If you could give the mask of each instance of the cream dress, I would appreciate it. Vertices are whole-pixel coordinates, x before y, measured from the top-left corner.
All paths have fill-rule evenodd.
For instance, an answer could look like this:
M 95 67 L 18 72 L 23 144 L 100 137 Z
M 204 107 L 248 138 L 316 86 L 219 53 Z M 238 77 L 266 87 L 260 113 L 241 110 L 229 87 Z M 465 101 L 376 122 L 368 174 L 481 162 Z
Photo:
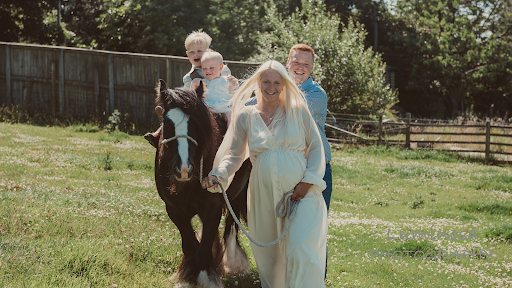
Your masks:
M 248 212 L 248 226 L 250 235 L 259 243 L 268 243 L 276 239 L 284 228 L 284 219 L 276 217 L 275 207 L 283 194 L 293 189 L 300 181 L 313 184 L 306 196 L 299 203 L 295 216 L 291 221 L 285 237 L 277 245 L 262 248 L 251 243 L 261 282 L 263 288 L 299 287 L 310 288 L 325 287 L 324 280 L 326 256 L 327 222 L 327 212 L 325 202 L 321 194 L 325 187 L 323 179 L 325 168 L 325 159 L 322 143 L 316 126 L 308 110 L 301 107 L 296 116 L 303 119 L 294 119 L 287 117 L 280 121 L 274 120 L 269 129 L 254 106 L 247 106 L 241 110 L 234 129 L 232 138 L 224 141 L 231 141 L 230 147 L 222 158 L 218 167 L 211 171 L 210 175 L 216 175 L 225 188 L 228 184 L 228 178 L 236 172 L 246 158 L 247 147 L 253 166 L 249 183 Z

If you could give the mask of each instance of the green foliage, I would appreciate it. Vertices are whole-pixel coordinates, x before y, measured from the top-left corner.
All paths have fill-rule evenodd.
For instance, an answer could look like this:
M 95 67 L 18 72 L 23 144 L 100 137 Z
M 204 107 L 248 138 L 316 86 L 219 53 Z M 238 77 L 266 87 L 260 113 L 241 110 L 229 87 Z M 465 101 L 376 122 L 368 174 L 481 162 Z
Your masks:
M 293 14 L 286 18 L 276 10 L 272 2 L 266 8 L 267 14 L 265 18 L 267 26 L 266 31 L 258 36 L 258 54 L 252 57 L 251 60 L 261 62 L 273 59 L 285 64 L 290 48 L 296 43 L 306 43 L 315 49 L 315 64 L 312 76 L 325 90 L 329 98 L 329 109 L 333 112 L 372 115 L 380 115 L 388 112 L 392 105 L 396 103 L 396 93 L 391 92 L 388 86 L 384 85 L 384 79 L 385 65 L 382 64 L 380 55 L 364 48 L 365 30 L 357 23 L 350 23 L 343 28 L 341 36 L 338 31 L 340 20 L 337 16 L 325 11 L 325 5 L 320 1 L 302 1 L 302 11 L 296 10 Z
M 413 209 L 422 208 L 424 208 L 425 201 L 424 200 L 421 194 L 418 194 L 414 196 L 414 201 L 413 199 L 410 203 L 410 207 Z
M 396 248 L 391 251 L 401 251 L 403 252 L 408 251 L 412 251 L 414 252 L 409 252 L 409 256 L 410 256 L 414 257 L 414 253 L 417 251 L 421 251 L 425 253 L 428 253 L 432 251 L 435 251 L 436 246 L 433 243 L 425 241 L 410 240 L 408 241 L 395 247 Z M 407 252 L 403 254 L 407 255 Z
M 486 232 L 485 236 L 489 238 L 504 239 L 509 240 L 507 241 L 512 241 L 512 225 L 510 224 L 503 224 L 500 226 L 498 226 L 491 229 L 487 232 Z
M 113 160 L 111 155 L 111 151 L 108 151 L 107 149 L 107 151 L 104 158 L 103 159 L 103 169 L 106 171 L 112 170 L 112 164 Z
M 512 215 L 512 203 L 504 202 L 469 202 L 471 203 L 466 203 L 456 206 L 461 210 L 469 212 L 476 212 L 485 213 L 493 215 L 503 215 L 508 216 Z
M 128 113 L 122 114 L 116 109 L 115 109 L 111 116 L 110 115 L 108 119 L 108 123 L 105 127 L 106 130 L 111 134 L 117 132 L 117 134 L 120 135 L 118 132 L 132 133 L 132 134 L 136 131 L 135 126 L 132 121 L 131 123 L 130 120 L 130 116 Z M 125 136 L 121 136 L 122 139 Z
M 425 0 L 423 1 L 397 1 L 393 14 L 388 13 L 385 17 L 390 19 L 395 29 L 388 34 L 394 43 L 394 55 L 406 60 L 408 65 L 403 68 L 406 93 L 407 97 L 401 97 L 401 103 L 406 106 L 408 111 L 418 115 L 438 117 L 454 117 L 473 110 L 481 114 L 488 114 L 492 103 L 502 111 L 509 110 L 512 105 L 512 56 L 510 46 L 512 31 L 509 24 L 512 13 L 512 0 L 449 1 L 435 0 Z
M 43 44 L 56 44 L 61 43 L 63 36 L 57 25 L 56 21 L 47 21 L 48 17 L 56 19 L 53 11 L 57 12 L 58 0 L 34 1 L 2 0 L 0 3 L 0 30 L 0 41 L 15 42 L 21 42 Z
M 97 125 L 92 125 L 88 123 L 84 124 L 77 124 L 72 126 L 73 131 L 76 132 L 89 132 L 93 133 L 98 132 L 101 130 Z

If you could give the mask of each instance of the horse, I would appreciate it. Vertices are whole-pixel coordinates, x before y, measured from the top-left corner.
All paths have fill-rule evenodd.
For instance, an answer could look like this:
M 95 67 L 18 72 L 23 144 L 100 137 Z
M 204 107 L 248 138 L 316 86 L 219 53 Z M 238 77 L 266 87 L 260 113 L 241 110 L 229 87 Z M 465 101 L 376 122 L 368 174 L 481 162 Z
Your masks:
M 180 265 L 172 279 L 178 287 L 224 287 L 219 275 L 244 274 L 250 272 L 247 256 L 240 246 L 237 235 L 238 230 L 231 215 L 227 213 L 223 237 L 224 243 L 219 242 L 219 227 L 225 206 L 223 195 L 219 193 L 212 193 L 202 188 L 200 181 L 212 168 L 215 154 L 222 140 L 221 130 L 225 131 L 227 124 L 223 118 L 211 112 L 202 100 L 204 92 L 202 84 L 195 90 L 181 88 L 169 89 L 164 81 L 160 80 L 155 101 L 157 105 L 155 110 L 161 119 L 161 132 L 159 137 L 154 139 L 145 138 L 156 148 L 155 161 L 155 180 L 159 196 L 165 204 L 167 214 L 172 222 L 177 226 L 182 238 L 182 257 Z M 247 159 L 236 174 L 227 192 L 228 197 L 238 217 L 246 218 L 247 208 L 247 190 L 249 177 L 252 165 Z M 202 222 L 201 236 L 197 237 L 190 220 L 197 214 Z

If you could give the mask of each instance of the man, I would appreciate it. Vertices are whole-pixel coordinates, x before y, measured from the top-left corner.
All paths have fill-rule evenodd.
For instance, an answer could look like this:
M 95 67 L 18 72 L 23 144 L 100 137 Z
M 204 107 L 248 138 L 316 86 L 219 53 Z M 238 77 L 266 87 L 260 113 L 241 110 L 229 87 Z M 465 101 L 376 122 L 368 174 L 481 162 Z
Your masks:
M 317 82 L 313 81 L 310 75 L 314 67 L 314 51 L 310 46 L 303 44 L 295 44 L 290 50 L 286 66 L 290 75 L 298 86 L 305 94 L 306 101 L 310 112 L 318 127 L 322 140 L 325 153 L 326 167 L 324 178 L 327 186 L 323 192 L 323 196 L 328 210 L 329 210 L 330 200 L 332 192 L 332 169 L 330 164 L 331 156 L 331 150 L 324 131 L 327 112 L 327 97 L 326 93 L 323 89 Z

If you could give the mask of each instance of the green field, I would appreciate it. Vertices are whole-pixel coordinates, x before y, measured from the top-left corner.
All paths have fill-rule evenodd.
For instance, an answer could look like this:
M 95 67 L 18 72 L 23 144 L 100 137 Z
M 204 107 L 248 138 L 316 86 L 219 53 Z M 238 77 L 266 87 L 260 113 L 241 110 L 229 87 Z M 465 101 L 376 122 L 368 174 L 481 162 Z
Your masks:
M 0 287 L 169 287 L 170 279 L 181 258 L 181 237 L 165 213 L 163 202 L 159 199 L 153 180 L 154 149 L 141 137 L 129 136 L 123 133 L 82 132 L 76 127 L 41 127 L 1 122 L 0 127 Z M 486 287 L 511 287 L 512 249 L 510 245 L 512 238 L 512 171 L 510 167 L 488 166 L 476 161 L 461 160 L 456 155 L 432 151 L 409 151 L 383 147 L 345 148 L 333 149 L 334 192 L 329 217 L 329 261 L 327 287 Z M 226 287 L 260 287 L 255 266 L 252 261 L 253 273 L 245 276 L 225 278 Z M 492 253 L 490 257 L 467 257 L 463 251 Z M 407 231 L 410 237 L 414 230 L 416 238 L 424 232 L 430 239 L 405 239 Z M 439 255 L 440 251 L 447 251 L 441 259 L 426 259 L 422 254 Z M 387 256 L 379 257 L 372 250 L 392 253 L 396 259 Z M 242 242 L 249 256 L 248 239 L 244 236 Z M 394 251 L 412 251 L 409 256 Z M 390 239 L 400 237 L 401 232 L 404 239 Z

